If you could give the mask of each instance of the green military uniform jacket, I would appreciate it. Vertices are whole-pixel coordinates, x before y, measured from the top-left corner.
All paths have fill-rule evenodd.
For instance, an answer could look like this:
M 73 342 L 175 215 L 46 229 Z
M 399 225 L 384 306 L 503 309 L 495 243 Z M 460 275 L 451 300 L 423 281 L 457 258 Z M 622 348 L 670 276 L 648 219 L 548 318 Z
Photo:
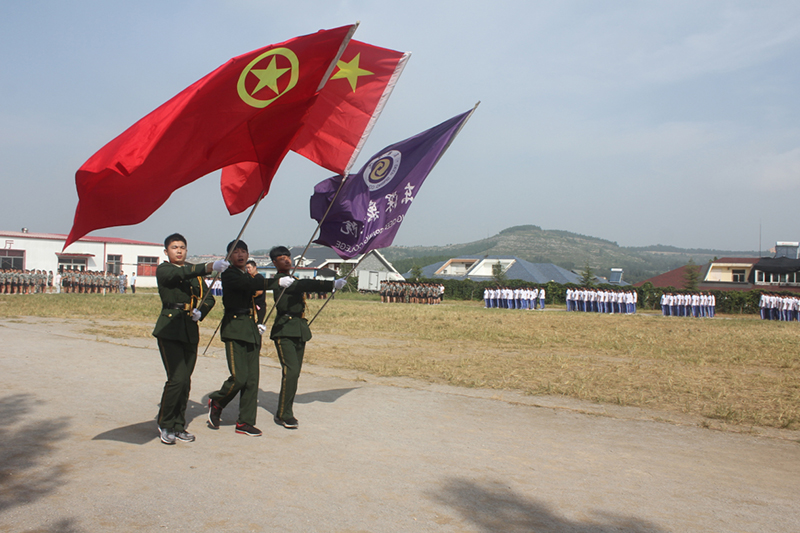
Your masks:
M 261 336 L 258 332 L 256 320 L 256 313 L 254 300 L 255 292 L 259 291 L 270 290 L 277 286 L 277 278 L 267 279 L 261 275 L 251 276 L 247 273 L 232 266 L 221 274 L 225 312 L 221 327 L 221 337 L 222 341 L 237 340 L 249 343 L 260 344 Z
M 162 304 L 162 309 L 153 332 L 153 336 L 160 338 L 195 344 L 199 343 L 199 332 L 198 323 L 192 320 L 191 312 L 192 308 L 198 308 L 204 318 L 214 306 L 215 301 L 212 295 L 206 295 L 207 288 L 202 278 L 206 272 L 206 263 L 196 265 L 188 263 L 180 266 L 164 261 L 157 267 L 156 274 L 158 289 Z M 184 304 L 182 309 L 174 309 L 174 305 Z
M 333 282 L 307 279 L 300 279 L 287 288 L 281 298 L 280 294 L 282 290 L 279 286 L 273 290 L 273 297 L 278 302 L 276 306 L 276 317 L 269 338 L 293 337 L 298 338 L 305 342 L 311 339 L 312 335 L 305 316 L 305 293 L 320 292 L 333 292 Z M 290 274 L 280 273 L 273 279 L 277 280 Z

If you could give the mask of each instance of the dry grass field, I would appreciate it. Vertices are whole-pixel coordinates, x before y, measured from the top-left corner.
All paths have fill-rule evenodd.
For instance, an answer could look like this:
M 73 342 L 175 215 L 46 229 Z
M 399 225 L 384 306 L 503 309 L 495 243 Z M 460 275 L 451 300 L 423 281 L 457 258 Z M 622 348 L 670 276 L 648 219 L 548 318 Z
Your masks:
M 726 316 L 713 319 L 669 318 L 643 313 L 632 316 L 567 313 L 557 309 L 545 311 L 486 310 L 476 302 L 446 302 L 442 305 L 382 304 L 372 299 L 342 297 L 330 302 L 311 328 L 332 341 L 311 340 L 306 361 L 325 366 L 352 369 L 382 376 L 404 376 L 458 386 L 517 391 L 533 395 L 563 395 L 581 400 L 686 413 L 743 427 L 752 426 L 798 429 L 800 425 L 800 323 L 763 322 L 752 316 Z M 0 296 L 0 317 L 27 316 L 114 320 L 118 325 L 89 327 L 85 332 L 120 338 L 149 336 L 160 304 L 154 292 L 134 295 L 58 295 Z M 221 302 L 204 323 L 201 353 L 221 316 Z M 275 350 L 266 342 L 261 354 L 273 358 Z M 323 301 L 309 300 L 310 317 Z

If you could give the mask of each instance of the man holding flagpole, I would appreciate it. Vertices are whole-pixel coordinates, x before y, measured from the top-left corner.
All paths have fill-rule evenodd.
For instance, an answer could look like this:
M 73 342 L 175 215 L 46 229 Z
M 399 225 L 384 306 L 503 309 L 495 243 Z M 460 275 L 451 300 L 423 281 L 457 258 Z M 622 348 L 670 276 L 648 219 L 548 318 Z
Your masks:
M 305 293 L 333 292 L 344 287 L 347 279 L 341 278 L 333 282 L 307 279 L 298 280 L 283 291 L 276 289 L 273 292 L 276 303 L 276 316 L 270 335 L 275 344 L 282 370 L 282 375 L 278 406 L 274 418 L 275 423 L 290 429 L 296 429 L 299 424 L 293 413 L 293 404 L 303 360 L 305 344 L 312 336 L 305 314 Z M 292 260 L 290 250 L 282 245 L 270 250 L 270 258 L 278 272 L 276 279 L 291 278 Z
M 209 312 L 214 305 L 214 298 L 205 295 L 206 286 L 202 278 L 213 271 L 224 272 L 230 263 L 221 259 L 211 263 L 191 264 L 186 262 L 187 252 L 186 238 L 176 232 L 165 239 L 165 254 L 168 259 L 157 267 L 156 276 L 161 305 L 161 310 L 152 335 L 157 338 L 160 354 L 167 374 L 157 419 L 160 440 L 165 444 L 174 445 L 176 441 L 191 442 L 196 438 L 187 431 L 185 414 L 191 386 L 191 376 L 196 363 L 199 338 L 199 323 Z
M 249 253 L 247 245 L 244 241 L 238 239 L 228 244 L 227 251 L 232 266 L 221 274 L 225 312 L 221 325 L 221 338 L 224 343 L 230 375 L 219 390 L 209 394 L 208 426 L 213 429 L 219 429 L 222 411 L 239 394 L 239 412 L 235 428 L 235 433 L 254 437 L 261 436 L 262 432 L 256 427 L 257 401 L 260 372 L 259 354 L 261 346 L 261 336 L 265 330 L 264 326 L 257 322 L 254 298 L 258 291 L 286 288 L 294 282 L 290 279 L 279 280 L 265 278 L 259 274 L 251 275 L 246 270 Z

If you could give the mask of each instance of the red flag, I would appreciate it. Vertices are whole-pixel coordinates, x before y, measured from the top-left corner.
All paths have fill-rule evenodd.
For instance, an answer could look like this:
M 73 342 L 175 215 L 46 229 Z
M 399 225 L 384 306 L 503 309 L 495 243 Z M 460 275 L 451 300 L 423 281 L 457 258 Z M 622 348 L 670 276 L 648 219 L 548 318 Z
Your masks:
M 350 169 L 394 87 L 407 61 L 409 54 L 382 48 L 352 40 L 337 64 L 337 68 L 304 119 L 305 124 L 290 148 L 321 166 L 339 174 L 346 174 Z M 257 200 L 261 191 L 267 192 L 269 188 L 262 188 L 262 184 L 271 182 L 275 169 L 249 161 L 223 169 L 221 183 L 223 197 L 230 213 L 235 214 L 245 210 Z
M 75 174 L 79 200 L 73 226 L 64 247 L 97 228 L 135 224 L 144 220 L 166 201 L 175 190 L 217 169 L 243 161 L 255 161 L 274 172 L 289 149 L 301 126 L 303 117 L 349 41 L 355 26 L 346 26 L 292 39 L 282 43 L 265 47 L 234 58 L 190 86 L 136 123 L 93 155 Z M 269 182 L 260 184 L 267 190 Z
M 325 168 L 339 174 L 347 174 L 384 106 L 406 64 L 409 54 L 377 47 L 361 42 L 352 40 L 337 64 L 337 68 L 309 112 L 303 128 L 292 146 L 292 150 Z

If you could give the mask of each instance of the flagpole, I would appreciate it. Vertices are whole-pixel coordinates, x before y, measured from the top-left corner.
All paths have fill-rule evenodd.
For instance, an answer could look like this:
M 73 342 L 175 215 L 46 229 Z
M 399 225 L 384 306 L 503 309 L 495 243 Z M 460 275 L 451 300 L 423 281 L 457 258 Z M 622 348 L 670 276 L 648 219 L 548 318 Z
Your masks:
M 322 311 L 330 300 L 332 300 L 335 295 L 336 291 L 334 290 L 331 295 L 331 297 L 326 300 L 314 316 L 308 323 L 309 327 L 313 323 L 316 318 Z M 370 252 L 366 252 L 368 253 L 363 254 L 361 258 L 346 275 L 344 279 L 349 278 L 351 274 L 357 270 L 357 268 Z
M 230 250 L 226 252 L 225 260 L 229 261 L 231 254 L 240 241 L 243 234 L 250 222 L 256 209 L 265 195 L 263 188 L 257 200 L 252 207 L 249 214 L 236 238 L 233 243 Z M 212 292 L 211 288 L 219 277 L 221 273 L 217 272 L 212 280 L 211 286 L 197 307 L 201 307 L 210 293 Z M 218 325 L 211 337 L 203 353 L 204 356 L 220 328 L 222 321 L 221 319 Z
M 438 156 L 431 168 L 431 172 L 436 165 L 458 135 L 472 115 L 481 103 L 482 102 L 478 101 L 470 112 L 468 116 L 464 119 L 457 129 L 450 138 Z
M 433 169 L 450 146 L 471 116 L 480 104 L 479 100 L 461 123 L 457 129 L 450 138 L 439 154 L 436 160 L 431 167 L 429 173 Z M 330 299 L 333 299 L 333 293 L 331 298 L 326 301 L 311 320 L 309 323 L 309 327 L 325 307 Z M 357 268 L 369 252 L 366 252 L 359 261 L 347 275 L 346 278 L 350 276 Z M 335 196 L 328 207 L 329 211 L 336 197 Z M 321 226 L 321 221 L 320 224 L 317 229 Z M 328 211 L 324 214 L 327 215 Z
M 350 158 L 342 174 L 343 178 L 341 183 L 327 209 L 317 226 L 308 242 L 299 259 L 295 264 L 291 274 L 293 276 L 300 263 L 304 258 L 305 254 L 319 231 L 341 189 L 348 178 L 350 174 L 350 170 L 361 151 L 367 139 L 370 135 L 389 98 L 393 91 L 396 84 L 406 65 L 411 54 L 406 51 L 399 60 L 391 77 L 379 99 L 375 109 Z M 283 296 L 286 289 L 284 288 L 275 300 L 271 309 L 265 316 L 263 324 L 269 319 L 273 311 Z M 360 23 L 358 20 L 355 25 L 356 29 Z
M 316 236 L 329 212 L 349 175 L 344 175 L 339 187 L 338 188 L 326 211 L 314 231 L 299 259 L 294 265 L 291 274 L 293 277 L 300 263 L 304 258 L 305 254 Z M 284 287 L 276 300 L 275 298 L 273 305 L 268 313 L 266 314 L 264 319 L 260 324 L 265 324 L 269 318 L 286 291 Z

